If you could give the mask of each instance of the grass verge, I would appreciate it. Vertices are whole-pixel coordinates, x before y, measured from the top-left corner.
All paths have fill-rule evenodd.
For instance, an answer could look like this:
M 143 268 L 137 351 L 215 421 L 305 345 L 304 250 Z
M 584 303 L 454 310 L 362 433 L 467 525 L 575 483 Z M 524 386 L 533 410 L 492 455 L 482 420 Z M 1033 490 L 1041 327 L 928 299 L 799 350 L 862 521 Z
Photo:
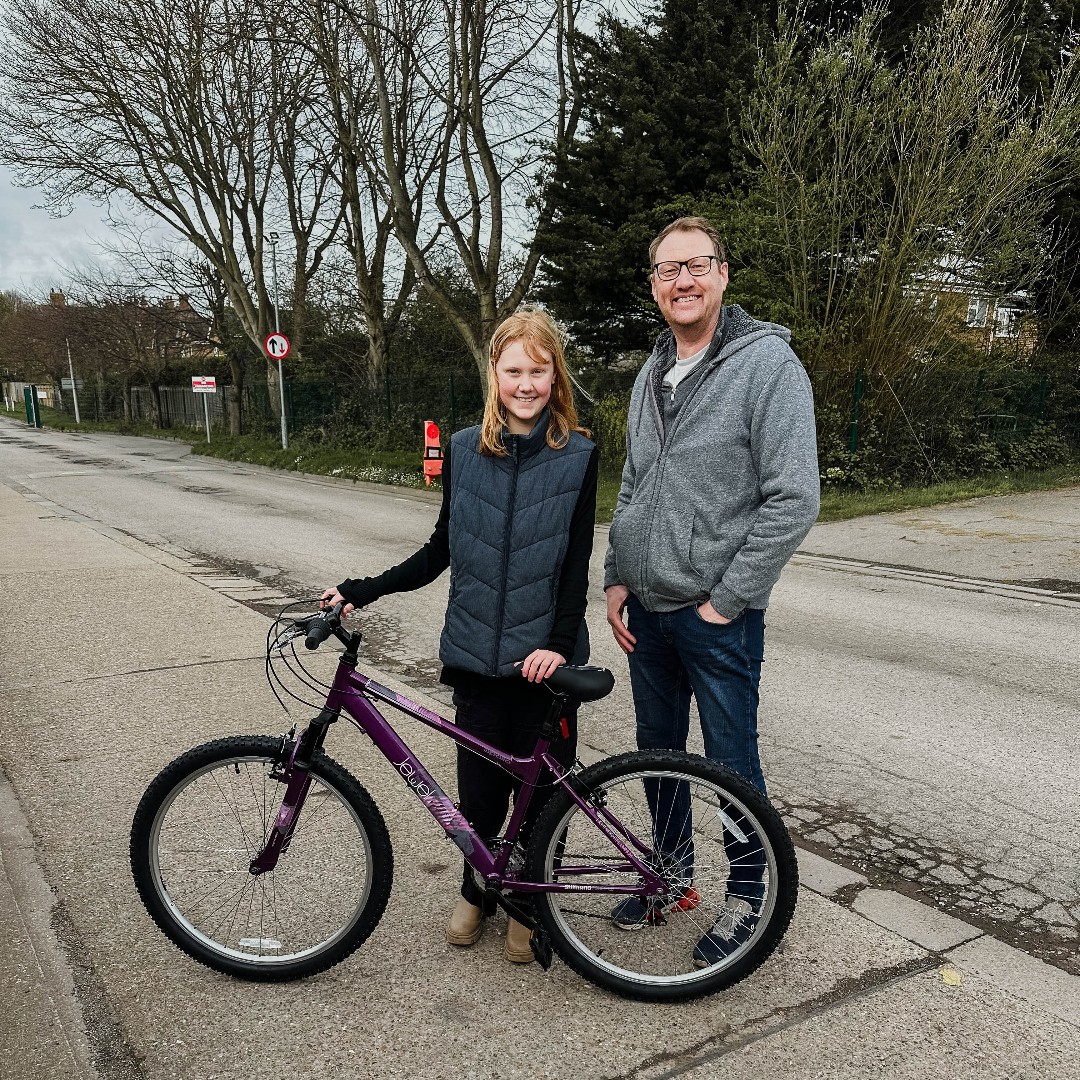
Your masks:
M 844 520 L 859 516 L 912 509 L 962 501 L 973 498 L 1045 490 L 1080 485 L 1080 456 L 1069 462 L 1042 470 L 992 473 L 965 479 L 944 482 L 921 487 L 908 487 L 890 491 L 862 493 L 827 490 L 822 493 L 819 521 L 824 522 Z
M 417 488 L 425 487 L 419 452 L 370 450 L 365 448 L 348 448 L 322 443 L 312 443 L 302 438 L 291 439 L 288 448 L 282 448 L 279 441 L 262 436 L 249 435 L 233 436 L 215 435 L 211 443 L 192 441 L 193 454 L 312 474 L 332 476 L 359 481 Z
M 419 452 L 385 451 L 314 444 L 300 437 L 291 438 L 289 447 L 283 450 L 277 437 L 258 435 L 230 436 L 214 431 L 211 444 L 206 442 L 204 432 L 186 428 L 156 429 L 146 422 L 107 421 L 103 422 L 84 421 L 78 425 L 67 413 L 43 407 L 40 415 L 45 428 L 69 432 L 104 432 L 170 439 L 189 444 L 193 454 L 293 471 L 339 477 L 352 480 L 417 488 L 425 487 Z M 23 409 L 7 410 L 0 407 L 0 413 L 12 419 L 26 421 Z
M 186 429 L 180 429 L 164 431 L 154 427 L 148 421 L 100 421 L 84 420 L 77 425 L 72 416 L 62 411 L 42 406 L 39 411 L 44 428 L 60 431 L 77 433 L 84 432 L 102 432 L 149 437 L 175 439 L 186 442 L 196 437 L 194 433 Z M 25 410 L 20 407 L 14 410 L 0 408 L 0 415 L 26 423 Z
M 173 439 L 190 443 L 194 454 L 300 472 L 415 488 L 425 487 L 419 452 L 370 450 L 311 443 L 298 436 L 284 450 L 275 438 L 254 435 L 228 436 L 216 432 L 208 445 L 202 433 L 185 429 L 157 430 L 144 423 L 75 423 L 68 414 L 49 409 L 41 409 L 44 426 L 63 431 L 102 431 Z M 993 473 L 960 480 L 865 493 L 827 489 L 822 494 L 819 522 L 840 521 L 860 516 L 946 504 L 979 497 L 1044 490 L 1080 485 L 1080 454 L 1071 461 L 1045 470 Z M 597 522 L 610 522 L 620 486 L 620 470 L 602 469 L 598 483 Z M 23 412 L 0 409 L 5 416 L 25 420 Z
M 829 489 L 822 491 L 819 522 L 840 521 L 860 516 L 912 509 L 956 502 L 979 497 L 1061 488 L 1080 484 L 1080 455 L 1070 462 L 1043 470 L 1014 472 L 1001 472 L 925 486 L 916 486 L 867 493 Z M 606 471 L 601 474 L 598 485 L 597 520 L 604 523 L 611 520 L 620 484 L 619 473 Z

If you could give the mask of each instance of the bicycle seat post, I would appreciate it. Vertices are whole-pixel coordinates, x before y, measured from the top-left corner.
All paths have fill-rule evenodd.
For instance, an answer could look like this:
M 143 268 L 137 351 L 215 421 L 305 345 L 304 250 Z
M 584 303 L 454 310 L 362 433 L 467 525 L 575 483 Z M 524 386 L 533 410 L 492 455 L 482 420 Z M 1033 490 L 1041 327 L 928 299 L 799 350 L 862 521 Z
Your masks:
M 558 734 L 568 738 L 568 732 L 560 729 L 560 723 L 563 719 L 567 700 L 567 694 L 552 691 L 552 700 L 540 731 L 540 736 L 550 744 L 556 739 Z

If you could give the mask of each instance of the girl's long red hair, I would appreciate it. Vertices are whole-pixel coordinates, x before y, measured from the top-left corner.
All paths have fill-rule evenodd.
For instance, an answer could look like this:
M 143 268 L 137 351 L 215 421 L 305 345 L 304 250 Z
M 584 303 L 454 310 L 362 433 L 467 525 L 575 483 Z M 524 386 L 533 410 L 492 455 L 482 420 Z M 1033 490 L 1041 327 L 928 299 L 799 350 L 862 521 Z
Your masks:
M 494 369 L 504 349 L 512 342 L 520 341 L 531 358 L 541 364 L 553 359 L 554 371 L 551 394 L 548 405 L 549 419 L 546 435 L 547 444 L 555 450 L 565 447 L 573 430 L 589 437 L 590 432 L 579 424 L 566 364 L 562 334 L 549 315 L 537 307 L 526 304 L 500 324 L 491 340 L 488 373 L 488 388 L 480 439 L 480 452 L 494 457 L 508 454 L 501 437 L 507 420 L 505 407 L 501 403 Z

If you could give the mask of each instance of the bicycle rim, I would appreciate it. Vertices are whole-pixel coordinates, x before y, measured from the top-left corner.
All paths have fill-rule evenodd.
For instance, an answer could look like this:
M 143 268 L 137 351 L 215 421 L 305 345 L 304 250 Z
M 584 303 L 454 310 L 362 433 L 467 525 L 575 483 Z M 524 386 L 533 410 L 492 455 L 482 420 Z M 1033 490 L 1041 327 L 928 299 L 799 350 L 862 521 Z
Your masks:
M 636 838 L 643 848 L 634 852 L 663 876 L 669 889 L 661 897 L 637 899 L 649 914 L 632 929 L 618 926 L 613 915 L 626 896 L 587 892 L 589 885 L 642 884 L 642 877 L 574 802 L 569 805 L 550 833 L 543 854 L 544 880 L 579 886 L 583 891 L 544 894 L 536 899 L 548 912 L 555 941 L 569 963 L 594 981 L 634 996 L 697 996 L 735 981 L 757 964 L 749 958 L 760 950 L 777 906 L 777 854 L 757 812 L 724 783 L 675 768 L 624 769 L 592 788 L 607 820 Z M 673 816 L 672 808 L 654 824 L 645 788 L 647 783 L 681 785 L 690 813 Z M 744 838 L 736 864 L 752 860 L 762 867 L 752 883 L 738 880 L 743 871 L 728 858 L 724 836 Z M 721 956 L 706 942 L 706 956 L 694 955 L 710 933 L 726 952 Z M 686 837 L 681 842 L 657 841 L 662 834 Z M 729 913 L 734 910 L 744 915 L 734 927 Z
M 248 868 L 273 826 L 285 790 L 270 756 L 240 753 L 212 761 L 183 777 L 163 801 L 151 827 L 149 849 L 152 886 L 179 929 L 198 947 L 224 960 L 265 967 L 294 966 L 332 949 L 350 932 L 365 909 L 371 888 L 372 852 L 369 837 L 349 799 L 315 764 L 306 801 L 289 847 L 273 870 L 254 876 Z

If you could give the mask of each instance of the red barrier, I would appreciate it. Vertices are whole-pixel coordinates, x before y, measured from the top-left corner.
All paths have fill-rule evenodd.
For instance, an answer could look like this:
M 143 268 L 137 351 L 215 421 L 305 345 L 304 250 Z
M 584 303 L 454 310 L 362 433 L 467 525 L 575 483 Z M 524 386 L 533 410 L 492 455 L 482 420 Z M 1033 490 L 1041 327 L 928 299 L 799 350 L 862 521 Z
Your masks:
M 424 435 L 425 443 L 424 447 L 423 468 L 426 484 L 430 485 L 434 478 L 441 477 L 443 461 L 438 424 L 432 421 L 424 421 Z

